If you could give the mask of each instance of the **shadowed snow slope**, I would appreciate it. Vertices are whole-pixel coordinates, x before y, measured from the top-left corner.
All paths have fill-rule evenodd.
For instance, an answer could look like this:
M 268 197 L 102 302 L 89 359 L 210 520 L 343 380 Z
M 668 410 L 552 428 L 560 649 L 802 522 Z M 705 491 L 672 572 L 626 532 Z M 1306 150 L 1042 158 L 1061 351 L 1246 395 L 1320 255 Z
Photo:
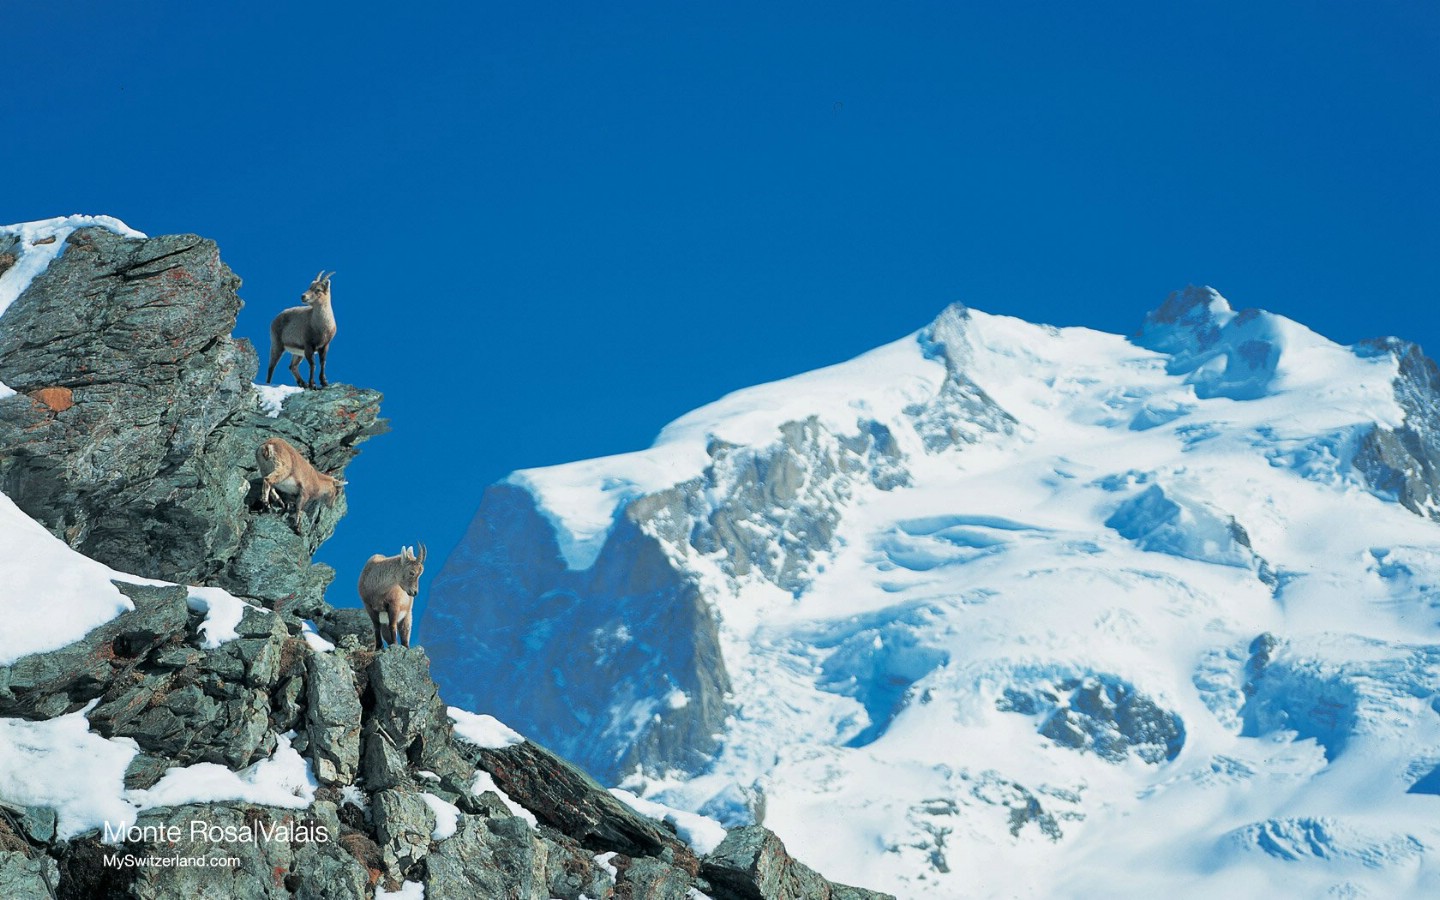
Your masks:
M 1278 315 L 1232 308 L 1210 288 L 1188 288 L 1150 315 L 1135 340 L 1079 328 L 1057 329 L 953 306 L 923 330 L 842 365 L 732 394 L 669 425 L 648 451 L 516 473 L 487 493 L 474 526 L 436 580 L 422 629 L 448 697 L 556 745 L 641 797 L 736 824 L 764 819 L 800 858 L 838 876 L 915 897 L 1193 894 L 1391 896 L 1439 891 L 1440 784 L 1440 529 L 1434 520 L 1440 462 L 1435 367 L 1412 346 L 1393 340 L 1343 348 Z

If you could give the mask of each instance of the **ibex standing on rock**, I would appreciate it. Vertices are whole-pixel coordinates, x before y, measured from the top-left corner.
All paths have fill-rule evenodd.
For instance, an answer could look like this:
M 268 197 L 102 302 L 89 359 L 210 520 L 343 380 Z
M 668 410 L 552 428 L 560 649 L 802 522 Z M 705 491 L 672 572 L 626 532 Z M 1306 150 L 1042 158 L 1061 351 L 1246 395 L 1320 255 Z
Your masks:
M 382 649 L 387 641 L 391 646 L 397 643 L 409 648 L 412 622 L 411 612 L 427 552 L 425 546 L 421 543 L 418 557 L 410 547 L 403 547 L 400 555 L 392 556 L 372 555 L 363 567 L 358 586 L 359 594 L 375 629 L 377 650 Z
M 260 501 L 262 508 L 269 508 L 278 494 L 295 497 L 295 528 L 299 530 L 301 520 L 310 502 L 322 498 L 328 503 L 333 503 L 344 482 L 318 471 L 302 454 L 286 441 L 278 437 L 268 439 L 256 448 L 256 461 L 262 477 Z
M 319 356 L 320 386 L 327 387 L 326 366 L 329 345 L 336 333 L 337 328 L 331 305 L 330 280 L 335 272 L 328 274 L 321 270 L 302 297 L 305 305 L 284 309 L 271 323 L 271 348 L 266 383 L 270 383 L 276 365 L 285 352 L 292 354 L 290 369 L 300 387 L 315 388 L 315 354 Z M 299 364 L 302 355 L 309 365 L 309 385 L 300 377 Z

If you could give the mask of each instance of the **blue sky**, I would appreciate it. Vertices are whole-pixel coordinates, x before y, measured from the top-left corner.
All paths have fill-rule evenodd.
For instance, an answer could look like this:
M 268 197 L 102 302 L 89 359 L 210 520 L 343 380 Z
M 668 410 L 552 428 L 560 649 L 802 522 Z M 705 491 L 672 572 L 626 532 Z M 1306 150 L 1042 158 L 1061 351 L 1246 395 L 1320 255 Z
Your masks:
M 239 332 L 264 347 L 270 317 L 295 301 L 317 269 L 333 269 L 339 333 L 331 353 L 331 378 L 383 390 L 394 433 L 371 442 L 349 472 L 351 514 L 320 556 L 341 572 L 330 601 L 350 606 L 363 558 L 423 540 L 440 557 L 461 537 L 485 486 L 514 469 L 642 448 L 668 420 L 731 390 L 842 360 L 922 326 L 951 300 L 1039 321 L 1130 333 L 1169 291 L 1191 282 L 1213 284 L 1235 302 L 1285 313 L 1344 343 L 1393 332 L 1440 352 L 1436 270 L 1440 252 L 1440 6 L 1431 3 L 977 4 L 290 4 L 76 2 L 9 4 L 0 13 L 0 126 L 5 152 L 0 222 L 81 212 L 111 214 L 148 233 L 195 232 L 214 239 L 245 283 Z

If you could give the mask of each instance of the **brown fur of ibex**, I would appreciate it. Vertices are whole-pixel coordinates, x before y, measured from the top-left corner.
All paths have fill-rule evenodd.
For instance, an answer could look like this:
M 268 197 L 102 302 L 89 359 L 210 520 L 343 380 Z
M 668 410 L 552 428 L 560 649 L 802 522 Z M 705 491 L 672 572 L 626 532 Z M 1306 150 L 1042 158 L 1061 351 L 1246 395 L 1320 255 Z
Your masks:
M 256 448 L 257 465 L 262 476 L 260 503 L 262 508 L 268 509 L 277 497 L 293 497 L 295 502 L 295 525 L 297 530 L 308 506 L 318 498 L 332 504 L 345 482 L 320 472 L 296 449 L 282 438 L 269 438 Z
M 409 647 L 412 622 L 412 609 L 427 552 L 425 546 L 421 543 L 418 556 L 408 547 L 402 547 L 401 553 L 394 556 L 372 555 L 366 563 L 359 579 L 358 590 L 364 606 L 371 619 L 376 634 L 376 650 L 383 649 L 385 643 Z
M 305 305 L 284 309 L 271 323 L 271 347 L 266 383 L 270 383 L 277 363 L 287 351 L 293 356 L 289 367 L 299 386 L 314 388 L 316 375 L 315 356 L 319 357 L 319 383 L 322 388 L 328 385 L 326 367 L 329 345 L 338 330 L 331 305 L 330 281 L 334 273 L 326 274 L 322 269 L 301 298 Z M 302 355 L 309 365 L 309 384 L 300 376 L 299 365 Z

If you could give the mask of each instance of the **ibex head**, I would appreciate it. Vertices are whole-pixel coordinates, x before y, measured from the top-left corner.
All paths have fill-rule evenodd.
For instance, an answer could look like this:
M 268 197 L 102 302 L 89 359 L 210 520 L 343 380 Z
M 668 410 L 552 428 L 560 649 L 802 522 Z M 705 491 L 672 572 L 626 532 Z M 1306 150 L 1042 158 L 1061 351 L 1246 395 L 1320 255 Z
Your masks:
M 427 552 L 425 545 L 421 544 L 418 557 L 412 547 L 403 547 L 400 557 L 402 565 L 402 575 L 400 581 L 401 588 L 412 597 L 418 595 L 419 582 Z
M 330 302 L 330 279 L 336 274 L 332 271 L 328 275 L 322 270 L 317 275 L 301 298 L 303 302 L 312 307 Z

